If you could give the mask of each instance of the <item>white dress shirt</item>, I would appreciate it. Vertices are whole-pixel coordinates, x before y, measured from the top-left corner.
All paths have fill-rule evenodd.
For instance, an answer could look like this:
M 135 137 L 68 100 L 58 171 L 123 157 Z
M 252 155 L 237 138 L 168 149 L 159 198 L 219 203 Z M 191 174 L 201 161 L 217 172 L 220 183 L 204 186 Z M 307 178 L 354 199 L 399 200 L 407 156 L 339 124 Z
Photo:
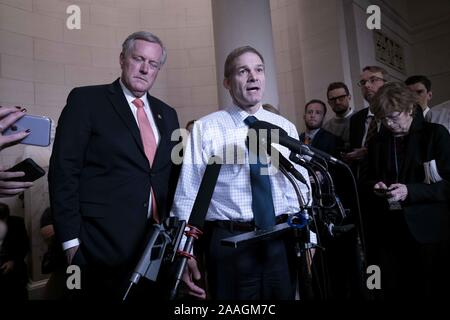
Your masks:
M 250 171 L 246 143 L 248 128 L 243 120 L 251 115 L 235 105 L 227 109 L 215 112 L 200 119 L 195 122 L 187 144 L 180 176 L 177 187 L 171 214 L 182 220 L 188 221 L 209 158 L 214 155 L 222 157 L 224 163 L 221 168 L 211 201 L 206 220 L 227 220 L 247 222 L 253 220 L 252 203 L 252 195 L 250 179 Z M 298 200 L 293 187 L 280 171 L 269 165 L 269 171 L 274 174 L 269 174 L 275 212 L 276 215 L 298 212 L 299 208 Z M 284 129 L 292 137 L 298 140 L 298 134 L 294 125 L 283 117 L 267 111 L 261 107 L 253 116 L 260 120 L 269 122 Z M 308 186 L 298 183 L 305 202 L 310 203 Z M 290 152 L 287 148 L 277 145 L 277 149 L 288 159 Z M 296 165 L 297 168 L 309 183 L 308 175 L 306 169 Z

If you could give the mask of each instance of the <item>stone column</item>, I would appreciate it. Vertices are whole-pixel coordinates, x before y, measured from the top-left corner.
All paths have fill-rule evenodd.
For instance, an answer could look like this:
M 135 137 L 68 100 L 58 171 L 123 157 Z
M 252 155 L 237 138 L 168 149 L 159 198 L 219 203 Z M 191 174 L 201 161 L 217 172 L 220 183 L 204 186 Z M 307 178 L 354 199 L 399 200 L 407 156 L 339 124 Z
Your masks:
M 270 4 L 269 0 L 212 0 L 212 4 L 214 35 L 215 53 L 218 89 L 218 98 L 220 108 L 227 107 L 232 103 L 228 92 L 222 85 L 223 81 L 224 63 L 227 55 L 234 49 L 241 46 L 250 45 L 259 51 L 264 57 L 266 72 L 266 88 L 262 103 L 269 103 L 277 107 L 279 102 L 278 93 L 274 52 L 271 17 Z

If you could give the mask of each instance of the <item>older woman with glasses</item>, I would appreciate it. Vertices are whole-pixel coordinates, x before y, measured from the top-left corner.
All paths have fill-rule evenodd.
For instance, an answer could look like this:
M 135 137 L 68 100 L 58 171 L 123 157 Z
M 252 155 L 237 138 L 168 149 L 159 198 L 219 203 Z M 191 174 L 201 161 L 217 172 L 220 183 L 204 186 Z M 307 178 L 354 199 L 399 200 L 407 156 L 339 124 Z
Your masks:
M 414 95 L 403 83 L 389 83 L 382 87 L 374 97 L 372 113 L 388 130 L 374 138 L 369 145 L 369 168 L 367 178 L 367 184 L 373 196 L 374 210 L 370 218 L 371 230 L 375 230 L 374 236 L 378 254 L 376 260 L 381 269 L 381 285 L 385 298 L 420 297 L 436 296 L 448 283 L 448 224 L 450 189 L 450 136 L 443 126 L 426 122 L 419 115 L 415 116 Z

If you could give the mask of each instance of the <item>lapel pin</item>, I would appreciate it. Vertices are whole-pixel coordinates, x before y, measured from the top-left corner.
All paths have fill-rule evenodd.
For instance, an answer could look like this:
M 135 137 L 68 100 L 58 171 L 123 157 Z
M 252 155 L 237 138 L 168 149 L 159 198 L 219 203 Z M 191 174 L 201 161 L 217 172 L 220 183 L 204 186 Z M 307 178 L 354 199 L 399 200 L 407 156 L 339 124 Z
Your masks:
M 159 114 L 157 115 L 159 119 L 162 119 L 162 116 Z

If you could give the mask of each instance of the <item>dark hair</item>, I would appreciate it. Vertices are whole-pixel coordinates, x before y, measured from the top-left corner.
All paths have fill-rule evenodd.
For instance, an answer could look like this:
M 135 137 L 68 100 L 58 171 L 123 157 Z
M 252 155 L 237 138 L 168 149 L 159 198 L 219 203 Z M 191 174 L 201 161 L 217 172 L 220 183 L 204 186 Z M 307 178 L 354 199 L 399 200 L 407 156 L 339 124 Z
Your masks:
M 387 80 L 388 72 L 383 68 L 379 66 L 367 66 L 362 69 L 362 72 L 367 71 L 369 71 L 373 73 L 378 72 L 382 73 L 384 81 L 385 80 Z
M 8 218 L 10 214 L 10 210 L 8 205 L 4 203 L 0 203 L 0 220 L 4 221 Z
M 185 128 L 187 129 L 189 126 L 194 124 L 196 120 L 197 119 L 192 119 L 194 120 L 191 120 L 187 122 Z
M 227 79 L 232 75 L 234 67 L 234 61 L 239 57 L 245 53 L 250 52 L 255 54 L 258 55 L 264 65 L 264 60 L 261 54 L 254 48 L 250 46 L 243 46 L 233 50 L 233 51 L 229 53 L 225 61 L 224 68 L 224 77 Z
M 329 98 L 328 95 L 329 92 L 336 89 L 343 88 L 345 91 L 347 96 L 348 94 L 349 96 L 349 91 L 347 85 L 345 83 L 341 82 L 332 82 L 334 83 L 330 83 L 327 89 L 327 99 Z
M 327 111 L 326 104 L 322 101 L 318 99 L 313 99 L 309 101 L 308 101 L 305 106 L 305 113 L 307 112 L 307 108 L 310 104 L 317 103 L 322 105 L 324 110 L 324 116 L 325 116 Z
M 415 98 L 413 93 L 404 83 L 398 82 L 392 82 L 386 84 L 377 91 L 373 98 L 371 106 L 371 110 L 376 118 L 380 120 L 384 118 L 389 114 L 396 111 L 399 112 L 412 112 L 414 109 Z
M 162 50 L 162 53 L 160 63 L 161 67 L 166 62 L 167 56 L 167 52 L 165 47 L 162 41 L 155 35 L 149 32 L 145 31 L 138 31 L 128 36 L 122 45 L 122 55 L 126 55 L 132 47 L 136 39 L 137 40 L 143 40 L 151 43 L 155 43 L 161 46 Z
M 417 83 L 422 83 L 425 87 L 427 91 L 427 92 L 431 91 L 431 87 L 432 83 L 431 82 L 426 76 L 422 75 L 414 75 L 409 77 L 405 80 L 405 84 L 409 86 Z

